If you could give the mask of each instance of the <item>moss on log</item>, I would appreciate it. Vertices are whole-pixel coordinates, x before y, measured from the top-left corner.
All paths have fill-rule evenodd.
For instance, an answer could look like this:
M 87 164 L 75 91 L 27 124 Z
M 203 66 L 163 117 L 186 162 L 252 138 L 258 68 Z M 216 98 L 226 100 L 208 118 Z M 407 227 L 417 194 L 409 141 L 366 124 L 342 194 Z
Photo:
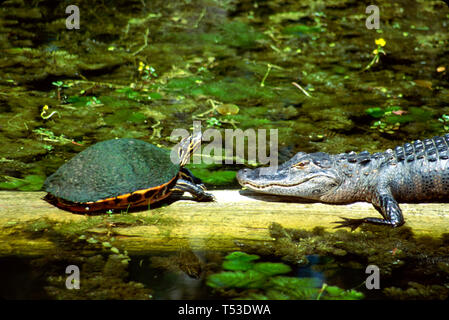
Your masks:
M 368 203 L 357 203 L 345 205 L 333 205 L 318 203 L 304 203 L 294 202 L 289 199 L 234 190 L 212 191 L 218 201 L 211 203 L 200 203 L 188 200 L 180 200 L 160 208 L 138 212 L 95 216 L 80 215 L 61 210 L 42 200 L 43 192 L 0 192 L 0 255 L 18 254 L 23 255 L 37 255 L 49 253 L 57 250 L 61 243 L 58 239 L 75 239 L 83 235 L 97 235 L 104 238 L 114 236 L 114 244 L 133 255 L 158 250 L 170 251 L 182 248 L 218 250 L 232 250 L 237 248 L 239 242 L 248 243 L 272 241 L 268 228 L 274 221 L 284 227 L 310 230 L 316 227 L 322 227 L 333 233 L 334 222 L 341 219 L 338 217 L 357 218 L 370 216 L 379 217 L 379 213 Z M 406 224 L 418 236 L 438 237 L 449 231 L 449 209 L 446 203 L 423 203 L 421 204 L 401 204 L 404 213 Z

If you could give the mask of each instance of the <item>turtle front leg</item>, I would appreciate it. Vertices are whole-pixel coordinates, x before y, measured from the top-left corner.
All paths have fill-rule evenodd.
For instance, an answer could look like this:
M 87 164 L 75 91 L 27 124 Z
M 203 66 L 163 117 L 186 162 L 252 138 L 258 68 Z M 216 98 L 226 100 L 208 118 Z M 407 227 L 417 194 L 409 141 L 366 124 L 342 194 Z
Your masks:
M 204 185 L 201 179 L 194 176 L 191 171 L 184 167 L 183 167 L 180 169 L 179 176 L 180 179 L 184 179 L 192 182 L 195 184 L 200 186 L 204 189 L 205 189 Z
M 188 180 L 186 180 L 182 178 L 178 179 L 176 184 L 172 189 L 172 191 L 187 192 L 188 192 L 193 196 L 196 201 L 206 202 L 211 201 L 215 201 L 215 197 L 212 194 L 205 192 L 205 189 L 203 185 L 198 185 Z

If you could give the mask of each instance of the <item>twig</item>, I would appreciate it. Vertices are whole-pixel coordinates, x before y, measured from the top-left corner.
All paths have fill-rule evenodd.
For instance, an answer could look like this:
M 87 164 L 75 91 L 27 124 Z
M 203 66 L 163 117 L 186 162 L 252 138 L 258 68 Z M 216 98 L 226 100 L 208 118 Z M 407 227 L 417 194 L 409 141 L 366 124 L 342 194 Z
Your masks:
M 73 80 L 68 82 L 75 84 L 73 85 L 84 84 L 92 85 L 92 87 L 85 90 L 88 90 L 96 86 L 106 86 L 110 88 L 118 89 L 127 88 L 130 86 L 128 85 L 122 85 L 111 83 L 104 82 L 100 82 L 85 80 Z
M 132 55 L 136 55 L 141 51 L 148 46 L 148 42 L 149 28 L 147 28 L 144 36 L 144 45 L 140 47 L 137 51 L 132 54 Z
M 296 82 L 292 82 L 292 84 L 303 92 L 306 96 L 311 98 L 311 95 L 297 83 Z
M 199 27 L 198 26 L 200 22 L 203 18 L 206 12 L 206 8 L 203 8 L 203 9 L 199 17 L 196 22 L 193 26 L 192 28 L 194 29 Z
M 273 66 L 271 64 L 267 64 L 267 70 L 260 84 L 261 87 L 264 87 L 265 84 L 264 83 L 268 76 Z
M 209 102 L 211 104 L 212 108 L 207 110 L 206 111 L 199 114 L 193 115 L 193 118 L 197 119 L 205 115 L 206 114 L 214 112 L 217 107 L 218 106 L 214 103 L 218 101 L 211 100 L 213 99 L 208 99 L 207 102 Z

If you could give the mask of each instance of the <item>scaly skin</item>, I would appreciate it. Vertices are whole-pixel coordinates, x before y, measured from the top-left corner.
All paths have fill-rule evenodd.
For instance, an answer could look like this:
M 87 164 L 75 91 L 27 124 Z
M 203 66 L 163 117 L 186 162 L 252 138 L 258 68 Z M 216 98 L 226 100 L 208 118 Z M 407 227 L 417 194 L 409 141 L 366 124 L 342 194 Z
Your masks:
M 353 152 L 333 155 L 320 152 L 308 154 L 301 152 L 271 172 L 266 172 L 267 168 L 243 169 L 238 172 L 237 179 L 241 185 L 253 191 L 278 195 L 294 196 L 329 203 L 349 203 L 357 201 L 370 201 L 381 214 L 383 218 L 370 217 L 359 219 L 352 219 L 342 218 L 337 227 L 349 227 L 353 230 L 363 223 L 386 225 L 396 227 L 404 225 L 404 219 L 398 202 L 416 202 L 427 200 L 447 199 L 449 195 L 449 133 L 442 137 L 435 137 L 431 139 L 418 140 L 397 147 L 393 150 L 389 149 L 382 153 L 371 154 L 366 151 L 358 153 Z

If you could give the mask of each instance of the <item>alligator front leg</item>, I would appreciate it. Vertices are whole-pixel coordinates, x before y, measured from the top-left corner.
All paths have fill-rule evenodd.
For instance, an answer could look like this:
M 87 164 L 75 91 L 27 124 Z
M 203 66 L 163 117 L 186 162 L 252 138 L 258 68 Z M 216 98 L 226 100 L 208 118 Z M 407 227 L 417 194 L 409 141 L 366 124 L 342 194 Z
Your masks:
M 404 219 L 400 208 L 397 202 L 390 193 L 377 193 L 372 202 L 374 206 L 381 214 L 383 218 L 368 217 L 360 219 L 350 219 L 341 217 L 343 221 L 334 222 L 340 224 L 334 228 L 349 227 L 353 231 L 363 223 L 367 223 L 381 225 L 387 225 L 393 227 L 398 227 L 404 224 Z

